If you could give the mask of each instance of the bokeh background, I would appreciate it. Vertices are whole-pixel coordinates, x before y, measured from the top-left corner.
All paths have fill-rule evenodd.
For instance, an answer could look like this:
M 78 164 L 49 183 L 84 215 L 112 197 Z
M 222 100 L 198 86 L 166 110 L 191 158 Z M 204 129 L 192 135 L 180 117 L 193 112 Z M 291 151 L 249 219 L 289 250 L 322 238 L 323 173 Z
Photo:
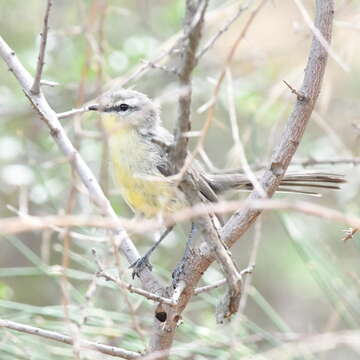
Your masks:
M 174 346 L 179 359 L 240 359 L 288 344 L 290 348 L 297 343 L 324 333 L 340 334 L 344 331 L 360 331 L 359 275 L 360 235 L 343 244 L 346 226 L 299 214 L 284 211 L 264 214 L 258 222 L 234 247 L 234 257 L 241 268 L 247 266 L 256 249 L 256 265 L 246 305 L 230 324 L 216 325 L 215 308 L 223 292 L 221 288 L 194 298 L 185 313 Z M 80 333 L 82 338 L 117 345 L 132 350 L 144 349 L 152 324 L 152 304 L 135 295 L 127 294 L 101 279 L 94 281 L 97 268 L 90 250 L 95 247 L 109 270 L 115 272 L 114 257 L 105 232 L 86 228 L 68 232 L 58 229 L 1 237 L 0 268 L 0 317 L 64 333 Z M 114 84 L 123 83 L 144 61 L 153 59 L 171 46 L 182 25 L 184 1 L 156 1 L 76 0 L 72 1 L 54 1 L 44 75 L 44 79 L 57 82 L 57 86 L 43 89 L 51 105 L 58 113 L 80 106 Z M 281 80 L 286 81 L 296 88 L 300 86 L 311 38 L 311 33 L 294 1 L 269 1 L 258 15 L 240 44 L 220 92 L 214 120 L 205 143 L 208 165 L 213 171 L 238 167 L 240 163 L 229 118 L 229 94 L 233 90 L 239 133 L 250 164 L 256 169 L 266 162 L 294 103 L 294 97 Z M 48 130 L 33 111 L 21 89 L 4 64 L 0 61 L 0 216 L 65 214 L 70 209 L 73 214 L 93 214 L 98 212 L 49 135 Z M 294 160 L 293 169 L 302 169 L 301 162 L 308 160 L 345 160 L 360 157 L 360 63 L 359 59 L 360 3 L 354 0 L 338 0 L 336 6 L 333 40 L 333 49 L 341 61 L 329 60 L 321 96 Z M 32 75 L 35 71 L 45 1 L 0 0 L 0 32 Z M 108 171 L 106 141 L 102 135 L 101 122 L 92 114 L 62 120 L 65 129 L 99 179 L 119 215 L 131 217 L 131 212 L 122 201 Z M 203 107 L 210 99 L 230 48 L 251 14 L 248 9 L 202 58 L 193 77 L 193 130 L 201 129 L 207 117 Z M 1 329 L 0 334 L 0 359 L 70 359 L 74 356 L 72 347 Z M 292 194 L 291 199 L 302 199 L 337 209 L 344 213 L 359 216 L 359 199 L 360 167 L 353 164 L 312 165 L 305 168 L 344 174 L 349 182 L 336 192 L 324 191 L 319 199 Z M 173 75 L 158 69 L 150 69 L 125 84 L 146 93 L 161 104 L 163 122 L 168 129 L 173 130 L 176 114 L 178 83 Z M 152 259 L 154 271 L 166 281 L 183 251 L 188 225 L 179 225 Z M 226 23 L 242 2 L 236 1 L 211 1 L 202 45 Z M 339 345 L 332 339 L 328 352 L 312 355 L 296 355 L 281 351 L 285 359 L 358 359 L 360 355 L 351 346 Z M 62 274 L 64 238 L 70 240 L 70 258 L 65 283 Z M 204 275 L 202 285 L 210 284 L 223 277 L 214 264 Z M 148 248 L 156 234 L 133 236 L 141 252 Z M 83 351 L 81 359 L 106 359 L 106 356 Z M 122 257 L 120 266 L 125 280 L 131 277 Z M 64 320 L 64 286 L 69 310 L 68 318 Z M 303 0 L 304 7 L 312 16 L 314 3 Z M 245 194 L 233 194 L 232 198 L 243 198 Z M 250 9 L 259 3 L 250 0 Z M 191 146 L 198 140 L 194 136 Z

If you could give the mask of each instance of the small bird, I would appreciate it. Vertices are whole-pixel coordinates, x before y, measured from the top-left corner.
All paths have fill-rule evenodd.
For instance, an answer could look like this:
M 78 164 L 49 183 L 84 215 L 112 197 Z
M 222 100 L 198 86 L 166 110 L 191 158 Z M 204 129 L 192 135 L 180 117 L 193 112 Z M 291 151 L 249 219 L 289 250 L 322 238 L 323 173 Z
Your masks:
M 96 104 L 89 105 L 88 109 L 102 113 L 103 125 L 108 137 L 110 156 L 115 181 L 125 201 L 135 213 L 147 217 L 152 217 L 175 212 L 189 205 L 184 194 L 178 186 L 171 169 L 168 151 L 173 141 L 173 136 L 161 125 L 160 110 L 150 98 L 141 92 L 121 88 L 109 91 L 99 97 Z M 233 173 L 213 174 L 205 171 L 198 161 L 194 161 L 187 171 L 195 173 L 201 195 L 207 201 L 216 202 L 218 194 L 234 189 L 245 190 L 252 190 L 252 184 L 243 173 Z M 295 186 L 334 189 L 339 189 L 339 184 L 345 182 L 342 176 L 336 174 L 317 172 L 304 172 L 285 175 L 278 190 L 311 194 L 317 193 L 291 188 Z M 170 226 L 144 256 L 131 265 L 134 269 L 134 274 L 138 275 L 144 266 L 150 267 L 149 257 L 156 247 L 171 230 Z

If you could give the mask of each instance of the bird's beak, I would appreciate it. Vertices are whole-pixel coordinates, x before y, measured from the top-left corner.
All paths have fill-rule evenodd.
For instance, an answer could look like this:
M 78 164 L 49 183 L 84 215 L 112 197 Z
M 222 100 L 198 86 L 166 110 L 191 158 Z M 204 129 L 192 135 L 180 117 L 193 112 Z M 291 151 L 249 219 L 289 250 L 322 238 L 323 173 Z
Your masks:
M 99 111 L 100 107 L 98 104 L 93 104 L 89 106 L 88 105 L 88 110 L 91 111 Z

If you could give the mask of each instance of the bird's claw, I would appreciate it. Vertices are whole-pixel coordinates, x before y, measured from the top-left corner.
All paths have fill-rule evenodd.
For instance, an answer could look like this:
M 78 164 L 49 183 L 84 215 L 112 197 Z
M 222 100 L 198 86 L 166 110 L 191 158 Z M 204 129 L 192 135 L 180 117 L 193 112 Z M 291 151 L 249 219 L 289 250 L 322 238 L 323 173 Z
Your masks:
M 179 281 L 183 279 L 185 274 L 184 269 L 184 264 L 182 261 L 175 269 L 172 273 L 172 284 L 175 289 L 176 287 L 179 282 Z
M 146 268 L 148 268 L 151 272 L 152 270 L 152 265 L 150 264 L 148 256 L 144 256 L 142 257 L 141 257 L 132 263 L 129 267 L 131 269 L 133 269 L 132 276 L 133 280 L 136 276 L 139 277 L 140 277 L 140 273 Z

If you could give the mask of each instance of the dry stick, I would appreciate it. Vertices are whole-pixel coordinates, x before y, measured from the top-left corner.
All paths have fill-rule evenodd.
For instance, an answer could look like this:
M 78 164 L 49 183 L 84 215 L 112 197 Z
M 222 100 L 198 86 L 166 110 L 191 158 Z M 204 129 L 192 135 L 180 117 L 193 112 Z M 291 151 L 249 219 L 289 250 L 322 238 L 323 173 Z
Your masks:
M 291 165 L 297 165 L 305 167 L 309 166 L 318 165 L 352 165 L 357 166 L 355 165 L 360 165 L 360 158 L 358 157 L 351 157 L 350 158 L 346 158 L 324 159 L 319 159 L 311 158 L 304 160 L 295 160 L 291 162 Z M 255 169 L 262 169 L 266 167 L 265 165 L 261 165 Z
M 291 201 L 285 200 L 263 199 L 265 200 L 241 201 L 224 201 L 205 206 L 201 204 L 186 208 L 173 214 L 165 218 L 163 224 L 153 220 L 141 220 L 141 222 L 127 219 L 120 219 L 121 224 L 124 228 L 133 232 L 143 233 L 145 231 L 154 231 L 164 226 L 168 226 L 195 218 L 209 214 L 209 212 L 220 214 L 224 214 L 235 211 L 241 207 L 249 207 L 253 209 L 294 211 L 348 225 L 355 229 L 360 229 L 360 218 L 352 215 L 345 215 L 341 212 L 333 209 L 306 201 Z M 0 219 L 0 234 L 7 235 L 37 230 L 52 229 L 55 227 L 83 227 L 88 226 L 100 228 L 105 228 L 116 229 L 119 223 L 111 218 L 106 218 L 98 216 L 66 215 L 42 216 L 41 217 L 29 216 L 16 217 Z M 85 240 L 89 240 L 86 236 Z
M 344 242 L 348 241 L 348 240 L 353 238 L 353 237 L 359 230 L 359 228 L 350 228 L 346 230 L 345 231 L 345 235 L 341 240 Z
M 139 288 L 137 288 L 126 282 L 122 280 L 111 275 L 105 271 L 104 267 L 101 262 L 97 256 L 95 249 L 92 249 L 92 252 L 99 270 L 97 274 L 98 277 L 102 277 L 108 281 L 114 282 L 119 288 L 128 290 L 131 293 L 135 293 L 144 297 L 150 300 L 166 304 L 170 306 L 175 306 L 176 302 L 171 299 L 160 296 L 149 292 Z
M 360 354 L 360 334 L 359 330 L 345 330 L 342 331 L 331 333 L 318 334 L 301 338 L 290 343 L 287 343 L 255 355 L 248 356 L 241 359 L 246 360 L 261 360 L 265 359 L 270 360 L 283 360 L 298 357 L 309 357 L 309 355 L 328 351 L 335 349 L 340 346 L 346 346 L 351 348 Z
M 179 51 L 178 46 L 179 42 L 181 42 L 184 37 L 184 34 L 177 33 L 172 36 L 166 42 L 162 44 L 160 49 L 156 52 L 162 52 L 149 60 L 145 60 L 142 64 L 137 66 L 135 70 L 131 71 L 127 78 L 117 78 L 112 81 L 112 85 L 116 84 L 125 87 L 129 82 L 133 81 L 138 80 L 144 75 L 151 69 L 153 65 L 161 67 L 165 60 L 165 58 Z M 218 11 L 218 9 L 213 9 L 206 14 L 206 20 L 214 17 Z M 216 38 L 216 40 L 225 32 L 221 32 Z M 229 23 L 229 28 L 232 23 L 230 18 Z M 176 70 L 176 74 L 178 77 L 178 73 Z M 227 8 L 223 9 L 227 11 Z M 169 70 L 172 72 L 172 68 Z M 161 62 L 161 64 L 157 64 Z
M 3 319 L 0 319 L 0 327 L 6 328 L 25 333 L 42 337 L 48 339 L 71 345 L 74 343 L 72 337 L 59 333 L 52 331 L 50 331 L 35 327 Z M 125 350 L 118 347 L 111 346 L 84 340 L 80 340 L 80 347 L 95 350 L 101 353 L 125 359 L 136 359 L 142 356 L 138 353 L 134 352 Z
M 247 8 L 248 10 L 248 5 L 250 1 L 245 5 L 241 4 L 238 9 L 236 13 L 220 28 L 217 33 L 213 35 L 213 36 L 204 46 L 198 53 L 196 57 L 197 61 L 199 61 L 202 56 L 214 46 L 216 42 L 224 33 L 224 32 L 228 31 L 230 27 L 240 16 Z
M 229 53 L 226 58 L 224 68 L 220 74 L 214 90 L 212 97 L 207 105 L 207 117 L 203 127 L 202 126 L 201 134 L 194 150 L 186 160 L 183 167 L 179 173 L 179 177 L 182 178 L 194 160 L 198 153 L 203 147 L 203 145 L 206 136 L 210 128 L 214 115 L 216 99 L 219 93 L 221 85 L 224 79 L 226 73 L 226 69 L 231 65 L 232 60 L 239 45 L 241 41 L 246 35 L 255 18 L 268 0 L 263 0 L 252 12 L 242 31 L 237 38 L 234 43 Z
M 52 6 L 52 0 L 47 0 L 47 5 L 43 22 L 43 29 L 41 34 L 41 40 L 40 47 L 37 64 L 36 73 L 34 79 L 33 84 L 30 90 L 30 92 L 34 95 L 39 95 L 40 91 L 40 85 L 44 62 L 46 46 L 48 34 L 48 28 L 49 30 L 48 24 L 51 6 Z
M 272 156 L 271 161 L 260 182 L 270 198 L 276 190 L 288 167 L 292 158 L 296 151 L 319 94 L 328 55 L 326 50 L 321 44 L 316 34 L 314 34 L 308 61 L 305 71 L 303 84 L 299 93 L 304 95 L 304 101 L 297 99 L 295 107 L 289 118 L 286 127 L 280 137 L 280 143 L 275 149 Z M 250 207 L 245 207 L 233 215 L 223 229 L 222 234 L 224 241 L 230 245 L 234 244 L 245 232 L 256 219 L 260 215 L 261 211 L 254 210 Z M 316 0 L 316 15 L 315 26 L 329 44 L 331 37 L 332 25 L 334 6 L 333 0 Z M 255 189 L 248 198 L 250 203 L 260 198 L 259 194 Z
M 170 152 L 170 158 L 176 172 L 183 167 L 188 151 L 187 149 L 188 137 L 184 135 L 191 130 L 190 116 L 191 94 L 191 74 L 197 63 L 196 54 L 201 35 L 205 12 L 208 4 L 208 0 L 200 0 L 198 1 L 188 0 L 186 4 L 186 10 L 184 26 L 184 34 L 188 35 L 183 39 L 184 53 L 180 66 L 179 77 L 181 88 L 185 90 L 179 96 L 178 118 L 174 136 L 175 140 L 174 145 Z M 224 302 L 223 313 L 227 317 L 237 311 L 241 293 L 241 279 L 229 252 L 224 246 L 220 239 L 219 234 L 214 223 L 214 217 L 206 217 L 198 220 L 198 225 L 201 229 L 207 242 L 214 252 L 217 260 L 220 263 L 229 282 L 229 292 Z M 187 181 L 181 184 L 190 203 L 199 202 L 201 201 L 196 191 L 193 190 L 194 185 Z M 182 261 L 187 261 L 185 257 Z
M 73 109 L 65 112 L 59 113 L 57 115 L 58 119 L 61 119 L 70 117 L 81 114 L 85 112 L 89 111 L 87 106 L 85 106 L 85 107 Z
M 319 31 L 311 20 L 311 19 L 302 2 L 302 0 L 293 0 L 295 3 L 304 19 L 305 22 L 310 29 L 312 33 L 316 36 L 318 40 L 321 44 L 326 50 L 329 55 L 345 72 L 349 72 L 350 70 L 348 65 L 341 59 L 339 55 L 335 53 L 335 52 L 330 45 L 330 41 Z
M 314 35 L 301 91 L 307 100 L 297 102 L 283 133 L 280 137 L 281 141 L 274 150 L 270 165 L 262 177 L 260 182 L 268 196 L 272 196 L 276 190 L 298 146 L 318 96 L 326 65 L 327 52 L 319 41 L 316 35 Z M 184 271 L 187 287 L 182 294 L 177 312 L 181 314 L 192 296 L 192 290 L 214 259 L 204 243 L 199 254 L 195 253 L 185 264 Z M 230 247 L 241 237 L 260 214 L 261 210 L 254 210 L 249 204 L 235 213 L 222 230 L 222 238 Z M 316 0 L 316 15 L 315 26 L 329 44 L 331 38 L 334 4 L 334 0 Z M 175 334 L 176 324 L 171 322 L 165 331 L 153 335 L 152 343 L 159 346 L 154 350 L 170 348 Z M 249 203 L 260 198 L 257 191 L 253 190 L 249 197 Z M 167 359 L 166 355 L 162 359 Z
M 194 295 L 197 295 L 206 292 L 208 292 L 221 286 L 227 283 L 227 279 L 222 279 L 216 282 L 217 283 L 212 284 L 197 288 L 194 291 Z M 252 273 L 254 269 L 254 267 L 255 266 L 251 265 L 249 266 L 240 272 L 241 277 L 242 276 L 247 275 Z
M 33 80 L 31 76 L 20 62 L 12 49 L 8 46 L 4 40 L 0 37 L 0 55 L 6 63 L 20 84 L 25 94 L 46 125 L 50 129 L 50 133 L 62 152 L 67 156 L 71 164 L 88 190 L 92 201 L 99 206 L 103 214 L 111 219 L 118 224 L 114 230 L 114 235 L 119 239 L 120 248 L 126 257 L 129 263 L 132 263 L 139 258 L 139 253 L 131 240 L 119 222 L 115 212 L 108 201 L 91 171 L 70 141 L 58 120 L 56 113 L 52 110 L 47 101 L 41 92 L 37 95 L 32 94 L 30 90 Z M 151 292 L 156 293 L 161 290 L 161 285 L 154 275 L 146 269 L 141 273 L 141 280 L 144 288 Z
M 184 33 L 188 36 L 183 38 L 182 45 L 184 48 L 184 52 L 178 73 L 179 75 L 180 87 L 184 90 L 179 94 L 178 104 L 178 114 L 176 126 L 174 134 L 174 144 L 170 154 L 171 162 L 175 164 L 175 172 L 183 166 L 187 153 L 187 149 L 188 137 L 183 135 L 191 130 L 190 115 L 191 97 L 192 93 L 191 82 L 191 74 L 196 65 L 196 52 L 201 38 L 205 12 L 208 4 L 208 0 L 187 0 L 186 5 L 186 11 L 184 25 Z
M 252 247 L 248 264 L 249 264 L 248 268 L 254 268 L 255 266 L 261 239 L 261 234 L 262 222 L 260 218 L 255 224 L 254 239 Z M 246 277 L 243 284 L 243 295 L 240 301 L 239 308 L 239 314 L 243 314 L 243 313 L 245 309 L 248 297 L 249 290 L 251 285 L 252 277 L 252 272 L 253 271 L 249 272 L 249 276 Z

